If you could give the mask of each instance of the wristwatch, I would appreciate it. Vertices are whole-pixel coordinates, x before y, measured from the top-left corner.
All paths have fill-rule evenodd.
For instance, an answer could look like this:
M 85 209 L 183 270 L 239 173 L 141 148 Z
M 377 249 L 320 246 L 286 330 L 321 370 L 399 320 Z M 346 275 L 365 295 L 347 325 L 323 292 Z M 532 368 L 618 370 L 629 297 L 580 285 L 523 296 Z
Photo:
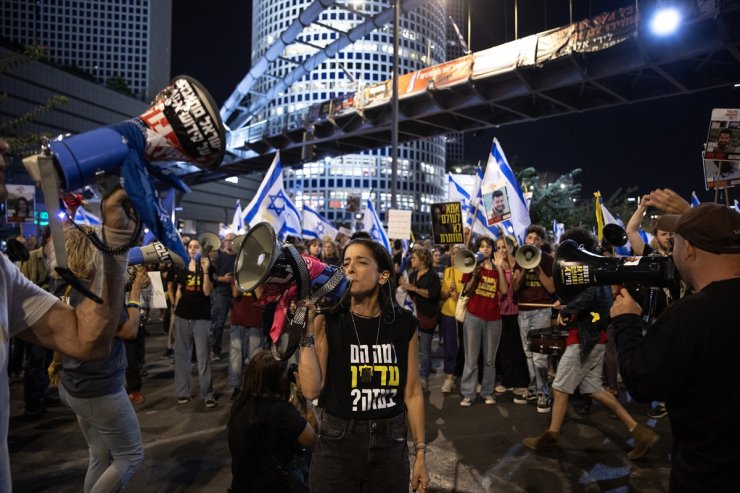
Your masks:
M 299 346 L 302 347 L 313 347 L 315 343 L 315 337 L 312 335 L 304 335 L 300 337 Z

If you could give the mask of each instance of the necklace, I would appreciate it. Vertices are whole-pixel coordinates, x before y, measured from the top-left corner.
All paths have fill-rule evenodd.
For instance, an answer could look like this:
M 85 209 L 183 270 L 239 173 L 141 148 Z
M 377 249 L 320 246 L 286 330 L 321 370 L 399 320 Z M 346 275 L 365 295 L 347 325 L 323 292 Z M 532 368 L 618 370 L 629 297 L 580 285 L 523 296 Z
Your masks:
M 374 357 L 372 357 L 372 351 L 371 356 L 372 360 L 370 365 L 360 366 L 360 380 L 362 384 L 370 384 L 372 381 L 374 361 Z M 350 310 L 351 317 L 355 333 L 358 343 L 358 345 L 362 345 L 360 340 L 358 331 L 356 325 L 355 318 L 355 314 Z M 378 315 L 378 325 L 376 335 L 375 347 L 377 347 L 379 339 L 379 334 L 382 316 Z M 371 318 L 369 317 L 361 317 L 364 318 Z

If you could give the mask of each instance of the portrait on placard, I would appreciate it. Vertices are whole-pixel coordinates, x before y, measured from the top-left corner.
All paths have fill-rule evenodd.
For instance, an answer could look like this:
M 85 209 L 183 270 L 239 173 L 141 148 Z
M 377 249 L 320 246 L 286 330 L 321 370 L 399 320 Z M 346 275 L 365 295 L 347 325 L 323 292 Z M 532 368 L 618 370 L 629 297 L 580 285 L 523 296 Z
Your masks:
M 511 218 L 511 212 L 508 195 L 506 187 L 503 183 L 498 183 L 483 191 L 483 200 L 486 212 L 487 225 L 491 226 Z
M 703 157 L 703 164 L 706 188 L 710 189 L 731 187 L 740 183 L 740 109 L 713 109 Z
M 8 194 L 5 207 L 6 213 L 6 222 L 11 223 L 23 223 L 28 222 L 30 223 L 34 221 L 34 207 L 35 187 L 27 185 L 15 185 L 7 184 Z

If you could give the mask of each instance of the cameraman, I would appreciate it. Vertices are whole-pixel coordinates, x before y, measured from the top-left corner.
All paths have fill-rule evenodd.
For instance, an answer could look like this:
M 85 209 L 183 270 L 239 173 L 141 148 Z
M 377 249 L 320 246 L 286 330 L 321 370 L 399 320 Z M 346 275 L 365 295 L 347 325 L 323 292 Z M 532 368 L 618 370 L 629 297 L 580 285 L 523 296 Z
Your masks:
M 740 396 L 731 390 L 734 379 L 740 372 L 740 360 L 737 356 L 740 334 L 737 329 L 740 313 L 740 214 L 722 205 L 706 203 L 692 209 L 682 205 L 683 213 L 662 216 L 658 221 L 658 229 L 675 233 L 674 260 L 682 279 L 693 288 L 693 293 L 667 307 L 644 337 L 642 333 L 641 309 L 624 288 L 621 292 L 610 311 L 615 329 L 621 373 L 632 396 L 638 401 L 665 400 L 674 437 L 670 488 L 671 492 L 688 491 L 737 491 L 735 470 L 740 461 L 740 450 L 737 446 L 734 432 L 740 412 Z M 674 193 L 669 190 L 658 190 L 651 194 L 651 203 L 666 211 L 676 211 Z M 711 419 L 708 413 L 711 405 Z
M 74 309 L 27 280 L 5 255 L 0 255 L 0 332 L 1 345 L 0 350 L 0 491 L 11 491 L 11 482 L 7 438 L 9 407 L 7 364 L 8 341 L 10 336 L 17 335 L 24 339 L 81 360 L 102 359 L 107 355 L 118 320 L 125 284 L 125 274 L 128 261 L 127 253 L 114 256 L 104 255 L 102 269 L 104 277 L 102 297 L 105 303 L 98 304 L 86 298 Z M 119 188 L 105 199 L 102 204 L 104 220 L 103 233 L 106 242 L 113 247 L 123 244 L 131 237 L 135 223 L 129 219 L 121 205 L 127 194 Z M 8 145 L 0 138 L 0 202 L 6 199 L 4 163 L 1 156 L 8 151 Z

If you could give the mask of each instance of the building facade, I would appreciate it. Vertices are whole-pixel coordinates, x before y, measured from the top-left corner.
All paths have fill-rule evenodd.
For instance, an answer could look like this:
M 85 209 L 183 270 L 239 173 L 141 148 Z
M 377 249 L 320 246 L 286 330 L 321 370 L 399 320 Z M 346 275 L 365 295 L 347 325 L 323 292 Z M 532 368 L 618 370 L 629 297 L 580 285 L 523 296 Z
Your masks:
M 170 52 L 172 0 L 0 0 L 0 36 L 14 43 L 26 46 L 37 45 L 43 48 L 46 59 L 58 65 L 116 89 L 127 91 L 140 100 L 149 100 L 170 81 Z
M 360 212 L 347 207 L 355 196 L 363 205 L 366 199 L 372 199 L 383 221 L 391 204 L 391 149 L 387 147 L 304 164 L 303 169 L 285 170 L 285 187 L 293 195 L 297 206 L 309 205 L 335 224 L 349 226 Z M 336 57 L 326 61 L 272 102 L 256 119 L 268 120 L 302 110 L 313 104 L 354 93 L 363 87 L 391 79 L 393 66 L 393 26 L 384 26 L 338 53 Z M 442 136 L 399 145 L 398 157 L 397 204 L 398 209 L 411 210 L 414 232 L 431 230 L 430 204 L 440 201 L 446 195 L 445 154 L 445 140 Z M 401 18 L 401 28 L 399 65 L 401 74 L 446 61 L 447 0 L 430 0 Z M 337 30 L 344 32 L 353 27 L 358 14 L 339 8 L 331 8 L 323 12 L 318 23 L 304 29 L 300 39 L 306 43 L 287 46 L 285 54 L 255 86 L 255 92 L 260 93 L 269 89 L 270 77 L 278 77 L 291 68 L 289 59 L 312 55 L 316 49 L 310 45 L 326 46 L 338 36 Z M 313 0 L 254 0 L 253 7 L 252 60 L 262 55 L 279 35 Z M 348 3 L 360 13 L 374 13 L 389 5 L 389 0 L 363 0 Z

